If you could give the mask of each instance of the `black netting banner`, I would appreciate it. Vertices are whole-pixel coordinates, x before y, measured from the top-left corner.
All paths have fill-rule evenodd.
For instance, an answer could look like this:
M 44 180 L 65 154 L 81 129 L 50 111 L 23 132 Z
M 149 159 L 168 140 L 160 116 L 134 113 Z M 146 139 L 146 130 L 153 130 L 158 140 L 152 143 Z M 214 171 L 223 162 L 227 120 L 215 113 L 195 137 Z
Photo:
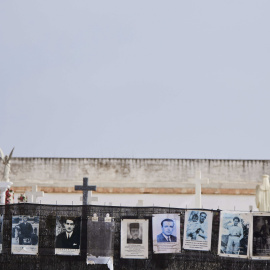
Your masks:
M 162 270 L 188 270 L 201 269 L 210 270 L 235 269 L 239 270 L 244 269 L 258 269 L 262 270 L 270 269 L 269 264 L 267 260 L 255 260 L 243 258 L 239 258 L 221 257 L 217 255 L 218 249 L 220 211 L 213 211 L 212 235 L 210 251 L 201 251 L 182 249 L 183 239 L 184 225 L 186 209 L 158 207 L 125 207 L 103 206 L 48 205 L 32 204 L 24 204 L 19 204 L 0 206 L 1 212 L 3 215 L 3 237 L 2 252 L 0 255 L 0 269 L 31 269 L 35 270 L 40 269 L 56 270 L 73 269 L 79 270 L 84 269 L 108 269 L 106 265 L 94 265 L 86 263 L 87 254 L 87 246 L 92 248 L 91 244 L 87 243 L 87 230 L 89 218 L 95 214 L 103 220 L 108 213 L 114 220 L 113 227 L 114 235 L 111 237 L 114 241 L 113 251 L 108 254 L 113 254 L 114 264 L 114 269 L 119 270 L 143 269 Z M 171 214 L 180 214 L 181 234 L 181 253 L 163 254 L 157 254 L 153 253 L 152 225 L 152 216 L 159 214 Z M 149 221 L 148 259 L 120 259 L 120 250 L 121 238 L 120 240 L 121 222 L 124 219 L 145 219 Z M 69 219 L 65 220 L 61 224 L 59 217 L 81 217 L 80 222 L 80 228 L 81 238 L 79 255 L 75 256 L 55 254 L 56 241 L 58 234 L 56 225 L 59 223 L 68 228 L 68 226 L 76 226 L 76 220 Z M 32 235 L 36 234 L 35 238 L 32 237 L 31 242 L 38 238 L 38 251 L 36 255 L 12 254 L 12 240 L 15 247 L 14 239 L 20 224 L 20 218 L 25 216 L 30 217 L 34 225 Z M 92 223 L 91 228 L 94 230 L 97 225 Z M 105 223 L 99 223 L 104 226 L 111 230 Z M 98 234 L 101 234 L 102 228 L 98 228 Z M 113 250 L 109 246 L 108 251 Z M 91 235 L 95 235 L 92 230 Z

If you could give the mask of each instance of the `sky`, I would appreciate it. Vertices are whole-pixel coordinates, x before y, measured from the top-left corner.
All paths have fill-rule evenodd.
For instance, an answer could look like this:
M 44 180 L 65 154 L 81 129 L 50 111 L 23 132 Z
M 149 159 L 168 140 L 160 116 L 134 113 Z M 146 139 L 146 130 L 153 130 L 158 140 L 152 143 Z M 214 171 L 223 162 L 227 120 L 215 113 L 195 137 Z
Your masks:
M 15 146 L 14 157 L 74 157 L 97 158 L 152 158 L 269 159 L 270 125 L 268 121 L 270 100 L 270 18 L 269 14 L 270 0 L 228 0 L 224 1 L 208 0 L 135 1 L 105 0 L 97 1 L 83 0 L 73 1 L 1 0 L 0 6 L 0 147 L 6 155 Z

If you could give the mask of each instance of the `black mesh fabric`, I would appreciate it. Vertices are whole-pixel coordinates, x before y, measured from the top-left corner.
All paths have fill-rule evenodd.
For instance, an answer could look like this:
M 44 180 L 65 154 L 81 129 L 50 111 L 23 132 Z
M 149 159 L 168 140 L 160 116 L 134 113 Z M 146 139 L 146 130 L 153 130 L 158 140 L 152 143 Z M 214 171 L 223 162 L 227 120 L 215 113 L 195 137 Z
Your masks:
M 262 270 L 270 269 L 270 263 L 267 261 L 261 261 L 246 259 L 221 257 L 217 255 L 220 211 L 213 211 L 213 221 L 211 251 L 198 251 L 184 250 L 179 254 L 153 254 L 152 239 L 152 214 L 181 213 L 181 244 L 183 241 L 183 236 L 185 209 L 158 207 L 125 207 L 103 206 L 48 205 L 32 204 L 14 204 L 12 205 L 0 206 L 2 215 L 4 213 L 3 230 L 3 249 L 0 255 L 0 269 L 51 269 L 55 269 L 59 270 L 68 269 L 108 269 L 106 265 L 86 265 L 87 226 L 87 217 L 96 213 L 99 217 L 104 218 L 107 212 L 115 221 L 114 248 L 114 269 L 119 270 L 124 269 L 128 270 L 133 269 L 174 270 L 215 269 L 235 269 L 240 270 L 245 269 L 258 269 Z M 145 260 L 137 259 L 120 259 L 120 232 L 121 218 L 139 218 L 149 219 L 149 258 Z M 39 230 L 39 252 L 37 256 L 31 255 L 15 255 L 11 254 L 12 215 L 27 215 L 40 217 Z M 69 256 L 55 255 L 55 236 L 56 216 L 82 216 L 81 256 Z

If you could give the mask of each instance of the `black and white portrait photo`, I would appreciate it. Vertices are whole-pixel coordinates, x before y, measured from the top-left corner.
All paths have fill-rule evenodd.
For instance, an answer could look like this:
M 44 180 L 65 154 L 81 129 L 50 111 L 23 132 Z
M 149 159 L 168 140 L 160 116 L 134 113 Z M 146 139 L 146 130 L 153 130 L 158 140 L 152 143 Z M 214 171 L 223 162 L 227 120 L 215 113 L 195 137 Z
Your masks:
M 80 227 L 81 221 L 80 217 L 65 217 L 61 216 L 63 217 L 57 217 L 56 222 L 56 233 L 55 254 L 62 255 L 79 255 L 80 253 Z
M 161 233 L 157 235 L 157 242 L 177 242 L 177 238 L 173 233 L 175 226 L 175 221 L 172 219 L 166 218 L 161 221 L 161 228 L 162 232 Z
M 24 215 L 26 216 L 13 216 L 12 219 L 12 246 L 11 250 L 13 254 L 19 254 L 36 255 L 38 252 L 38 246 L 39 224 L 39 217 L 37 216 L 28 216 Z
M 185 214 L 185 221 L 183 246 L 185 249 L 200 250 L 204 250 L 206 251 L 211 249 L 211 243 L 212 223 L 213 215 L 211 211 L 210 211 L 187 210 Z
M 222 256 L 237 257 L 248 257 L 249 243 L 249 236 L 250 230 L 249 230 L 251 222 L 251 213 L 231 212 L 227 212 L 221 211 L 220 222 L 219 245 L 218 255 Z
M 143 230 L 141 224 L 137 222 L 130 222 L 132 223 L 127 223 L 127 244 L 142 244 L 142 234 Z
M 252 226 L 253 232 L 252 243 L 252 257 L 255 259 L 270 259 L 270 214 L 266 213 L 257 213 L 253 215 L 253 222 Z
M 153 233 L 153 251 L 156 253 L 177 253 L 181 252 L 180 245 L 180 215 L 178 214 L 155 214 L 157 215 L 153 215 L 152 221 Z
M 148 227 L 149 221 L 146 219 L 122 219 L 121 222 L 121 258 L 126 258 L 143 259 L 148 258 Z

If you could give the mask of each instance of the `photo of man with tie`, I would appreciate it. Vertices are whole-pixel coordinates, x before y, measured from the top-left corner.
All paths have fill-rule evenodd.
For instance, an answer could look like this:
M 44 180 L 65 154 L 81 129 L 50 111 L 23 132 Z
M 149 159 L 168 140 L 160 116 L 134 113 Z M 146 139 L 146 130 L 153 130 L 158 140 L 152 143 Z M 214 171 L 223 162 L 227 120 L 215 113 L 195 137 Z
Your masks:
M 175 223 L 174 220 L 166 218 L 167 219 L 162 220 L 161 224 L 162 234 L 161 232 L 158 236 L 157 234 L 157 242 L 177 242 L 177 237 L 173 235 L 172 235 L 174 228 Z
M 75 224 L 76 219 L 74 218 L 69 217 L 65 218 L 63 223 L 62 226 L 62 232 L 57 235 L 56 240 L 56 248 L 65 249 L 79 249 L 80 247 L 80 229 L 78 224 L 76 228 L 76 222 Z

